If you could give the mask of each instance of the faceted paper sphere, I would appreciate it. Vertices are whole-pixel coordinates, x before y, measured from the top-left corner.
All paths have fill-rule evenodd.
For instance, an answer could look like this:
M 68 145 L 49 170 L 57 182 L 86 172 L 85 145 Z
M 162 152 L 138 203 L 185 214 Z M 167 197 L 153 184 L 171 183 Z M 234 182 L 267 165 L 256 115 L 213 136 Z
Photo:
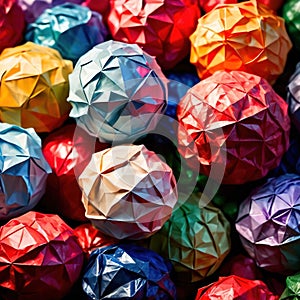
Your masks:
M 191 198 L 177 209 L 173 213 L 171 217 L 165 224 L 160 231 L 151 237 L 149 245 L 150 249 L 155 251 L 172 262 L 176 273 L 176 277 L 178 281 L 189 282 L 195 282 L 206 278 L 214 273 L 219 267 L 230 250 L 230 224 L 219 209 L 210 204 L 210 205 L 200 208 L 198 204 L 200 197 L 198 194 L 192 194 Z
M 23 299 L 21 300 L 42 299 L 47 300 L 60 299 L 68 293 L 73 285 L 79 277 L 83 264 L 83 254 L 82 250 L 73 234 L 73 230 L 56 215 L 51 215 L 43 214 L 31 211 L 17 218 L 11 220 L 6 224 L 0 228 L 0 293 L 4 300 Z
M 274 14 L 266 7 L 262 5 L 257 5 L 256 1 L 248 1 L 237 4 L 225 4 L 219 6 L 199 19 L 197 30 L 190 37 L 192 45 L 190 60 L 196 67 L 200 78 L 206 78 L 218 70 L 239 70 L 258 75 L 266 79 L 272 84 L 283 71 L 286 61 L 288 53 L 292 45 L 285 29 L 284 20 Z
M 180 61 L 188 55 L 190 46 L 189 37 L 195 29 L 197 25 L 197 21 L 200 16 L 200 10 L 198 4 L 198 0 L 163 0 L 159 1 L 147 0 L 117 0 L 111 2 L 111 7 L 107 22 L 111 33 L 114 40 L 125 42 L 133 44 L 137 44 L 146 52 L 151 55 L 155 56 L 160 66 L 165 69 L 171 69 Z
M 227 299 L 234 300 L 248 300 L 252 299 L 259 300 L 279 300 L 278 296 L 273 295 L 264 282 L 257 280 L 251 280 L 233 275 L 226 277 L 220 277 L 218 281 L 211 284 L 203 287 L 199 289 L 195 300 Z
M 24 129 L 20 127 L 0 122 L 0 220 L 6 220 L 24 213 L 30 210 L 39 202 L 45 191 L 47 177 L 51 170 L 42 153 L 41 146 L 41 141 L 33 129 Z
M 300 219 L 300 176 L 295 174 L 286 174 L 276 178 L 271 178 L 262 186 L 253 191 L 251 195 L 241 203 L 238 216 L 236 223 L 236 228 L 240 236 L 243 245 L 248 253 L 256 262 L 258 266 L 272 272 L 277 272 L 283 274 L 290 274 L 299 270 L 300 258 L 300 231 L 299 227 Z
M 95 250 L 91 255 L 83 277 L 83 289 L 87 296 L 87 299 L 132 299 L 136 300 L 153 299 L 176 299 L 176 288 L 170 277 L 171 267 L 157 253 L 138 246 L 127 244 L 120 244 Z
M 94 46 L 104 41 L 108 33 L 106 28 L 102 20 L 102 16 L 96 12 L 92 11 L 86 7 L 70 3 L 66 3 L 45 10 L 36 21 L 30 24 L 27 28 L 25 38 L 28 40 L 41 45 L 53 48 L 59 51 L 63 58 L 71 60 L 75 62 L 84 54 Z
M 179 121 L 194 141 L 198 149 L 199 154 L 200 172 L 208 176 L 213 168 L 224 173 L 222 181 L 225 184 L 240 184 L 262 178 L 272 169 L 278 166 L 283 155 L 288 150 L 290 122 L 285 101 L 274 91 L 267 81 L 258 76 L 239 71 L 219 71 L 191 88 L 178 104 L 177 115 Z M 185 136 L 185 132 L 181 133 L 179 129 L 179 151 L 184 157 L 189 155 L 189 142 L 185 139 L 181 139 L 181 135 Z
M 0 6 L 0 33 L 1 31 L 0 40 L 0 53 L 6 48 L 15 46 L 22 41 L 23 37 L 23 32 L 25 28 L 25 20 L 23 11 L 19 5 L 17 0 L 4 0 L 6 1 L 1 1 Z
M 45 157 L 52 169 L 52 173 L 48 176 L 45 196 L 43 198 L 42 205 L 49 211 L 70 219 L 80 221 L 86 221 L 84 207 L 81 201 L 82 193 L 78 183 L 77 178 L 88 164 L 93 153 L 100 151 L 108 147 L 108 144 L 100 143 L 88 135 L 84 130 L 77 128 L 75 124 L 70 124 L 59 129 L 48 135 L 43 144 L 43 153 Z
M 154 58 L 148 55 L 137 46 L 114 41 L 109 41 L 98 45 L 81 57 L 77 63 L 73 72 L 70 76 L 70 94 L 68 100 L 73 105 L 70 116 L 76 118 L 77 124 L 93 136 L 97 137 L 103 142 L 111 142 L 115 141 L 122 142 L 132 138 L 146 133 L 154 129 L 166 107 L 167 101 L 167 94 L 166 79 Z
M 17 125 L 27 128 L 32 127 L 38 132 L 49 132 L 62 125 L 67 118 L 70 110 L 70 105 L 66 100 L 69 90 L 68 76 L 72 71 L 72 62 L 63 60 L 57 51 L 53 49 L 28 42 L 28 43 L 12 48 L 5 49 L 0 56 L 0 72 L 1 76 L 0 87 L 0 121 Z
M 142 145 L 138 146 L 132 145 L 121 145 L 93 154 L 91 161 L 79 177 L 79 184 L 83 192 L 82 199 L 86 212 L 86 217 L 102 232 L 118 239 L 130 238 L 131 239 L 139 239 L 148 237 L 160 229 L 172 214 L 172 210 L 177 201 L 177 193 L 176 180 L 170 167 L 165 163 L 153 152 L 148 150 Z

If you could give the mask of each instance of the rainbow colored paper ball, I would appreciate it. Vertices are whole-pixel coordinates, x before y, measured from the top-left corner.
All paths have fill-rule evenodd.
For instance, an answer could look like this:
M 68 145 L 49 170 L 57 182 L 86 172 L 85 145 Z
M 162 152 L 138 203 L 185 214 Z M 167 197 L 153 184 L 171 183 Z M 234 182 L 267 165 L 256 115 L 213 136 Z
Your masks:
M 4 300 L 23 299 L 41 299 L 50 300 L 63 298 L 70 290 L 79 277 L 83 264 L 83 253 L 81 248 L 78 244 L 76 238 L 73 234 L 73 230 L 56 215 L 49 215 L 31 211 L 21 216 L 11 220 L 0 228 L 0 293 Z
M 69 84 L 68 75 L 73 71 L 72 62 L 67 60 L 63 60 L 60 55 L 56 50 L 29 42 L 25 44 L 12 48 L 8 48 L 3 51 L 0 56 L 0 72 L 2 75 L 0 83 L 0 121 L 20 126 L 26 128 L 34 128 L 36 132 L 49 132 L 61 126 L 68 117 L 69 112 L 71 108 L 69 103 L 66 101 L 69 90 Z
M 132 299 L 136 300 L 151 299 L 176 299 L 176 288 L 170 276 L 171 266 L 161 257 L 157 253 L 139 246 L 128 244 L 120 244 L 96 249 L 91 255 L 83 277 L 82 286 L 88 300 L 97 299 Z
M 166 107 L 167 101 L 167 92 L 166 79 L 154 58 L 145 53 L 138 46 L 114 41 L 108 41 L 96 46 L 80 58 L 75 67 L 73 72 L 70 76 L 70 92 L 68 100 L 73 106 L 70 116 L 76 119 L 78 125 L 88 132 L 89 134 L 98 138 L 102 142 L 133 142 L 135 137 L 139 137 L 147 133 L 155 128 Z
M 198 152 L 197 156 L 200 166 L 200 172 L 207 176 L 211 175 L 217 180 L 225 184 L 241 184 L 262 178 L 271 170 L 278 166 L 283 155 L 287 151 L 289 144 L 290 121 L 286 102 L 275 92 L 266 80 L 258 76 L 239 71 L 219 71 L 191 88 L 178 104 L 177 115 L 180 124 L 178 136 L 179 142 L 178 151 L 189 161 L 190 152 L 196 145 Z
M 106 28 L 103 23 L 102 16 L 96 12 L 92 11 L 88 8 L 83 6 L 70 3 L 66 3 L 45 10 L 38 18 L 35 22 L 29 24 L 27 28 L 25 37 L 27 41 L 31 41 L 37 44 L 53 48 L 59 51 L 63 58 L 71 60 L 75 62 L 84 54 L 94 46 L 104 41 L 108 33 Z
M 92 222 L 94 226 L 105 234 L 118 239 L 139 239 L 148 237 L 158 231 L 170 217 L 173 209 L 177 201 L 177 190 L 176 181 L 171 168 L 158 157 L 154 152 L 150 151 L 143 145 L 138 146 L 134 145 L 120 145 L 93 154 L 92 158 L 90 162 L 79 177 L 79 184 L 83 192 L 82 197 L 86 212 L 85 215 Z
M 43 155 L 41 148 L 41 141 L 33 129 L 24 129 L 18 126 L 6 124 L 0 122 L 0 220 L 7 220 L 31 210 L 39 202 L 45 191 L 47 176 L 52 171 Z
M 266 79 L 273 84 L 284 69 L 286 62 L 288 53 L 292 46 L 291 42 L 285 28 L 284 20 L 273 13 L 265 6 L 257 4 L 256 1 L 247 1 L 236 4 L 228 4 L 220 5 L 199 19 L 197 30 L 190 37 L 192 45 L 191 51 L 190 62 L 196 66 L 199 77 L 203 79 L 208 77 L 215 72 L 219 70 L 239 70 L 258 75 Z
M 107 22 L 111 33 L 114 40 L 116 40 L 132 44 L 138 44 L 145 52 L 156 57 L 158 63 L 164 69 L 169 69 L 174 67 L 178 62 L 182 60 L 188 55 L 190 48 L 189 37 L 195 29 L 197 25 L 197 21 L 200 16 L 200 9 L 198 4 L 198 0 L 161 0 L 163 1 L 141 0 L 134 1 L 128 0 L 119 0 L 115 1 L 111 1 L 111 6 Z
M 300 176 L 293 174 L 285 174 L 279 177 L 270 178 L 265 184 L 255 189 L 252 194 L 241 203 L 238 216 L 236 222 L 236 228 L 240 236 L 243 246 L 248 253 L 256 262 L 258 266 L 272 272 L 276 272 L 287 275 L 299 270 L 300 256 L 299 257 L 300 245 L 300 231 L 299 227 L 300 217 L 299 211 L 300 205 Z

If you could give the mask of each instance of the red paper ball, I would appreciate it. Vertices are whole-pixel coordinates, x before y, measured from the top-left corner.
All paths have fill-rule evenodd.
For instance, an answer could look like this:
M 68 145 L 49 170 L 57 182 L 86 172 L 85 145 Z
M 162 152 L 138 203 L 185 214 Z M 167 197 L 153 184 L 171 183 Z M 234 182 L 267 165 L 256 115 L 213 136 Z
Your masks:
M 12 299 L 25 300 L 40 299 L 47 300 L 60 299 L 67 294 L 79 277 L 83 264 L 83 253 L 71 228 L 67 225 L 56 215 L 49 215 L 38 213 L 31 211 L 20 217 L 11 220 L 5 225 L 0 228 L 0 294 L 3 299 L 12 300 Z
M 239 2 L 236 0 L 199 0 L 201 8 L 207 13 L 208 12 L 215 8 L 218 4 L 233 4 Z
M 278 11 L 282 6 L 284 2 L 284 0 L 257 0 L 257 2 L 263 4 L 271 9 L 275 11 Z
M 52 169 L 52 173 L 48 176 L 45 196 L 42 202 L 42 206 L 51 212 L 56 213 L 73 220 L 81 221 L 85 221 L 85 210 L 81 201 L 82 193 L 75 176 L 81 173 L 88 163 L 93 153 L 107 148 L 108 144 L 96 142 L 96 139 L 89 136 L 86 132 L 75 125 L 71 124 L 63 127 L 49 135 L 45 140 L 43 144 L 43 153 L 45 157 Z
M 267 287 L 262 281 L 258 280 L 251 280 L 240 277 L 233 275 L 226 277 L 220 277 L 218 281 L 214 283 L 199 289 L 195 300 L 227 299 L 234 300 L 275 300 L 280 298 L 272 294 Z
M 262 178 L 272 169 L 278 166 L 283 155 L 287 151 L 289 144 L 289 136 L 290 122 L 287 111 L 287 104 L 272 88 L 266 80 L 258 76 L 239 71 L 218 71 L 208 78 L 202 81 L 190 89 L 180 102 L 177 110 L 178 120 L 183 126 L 179 128 L 179 150 L 183 157 L 188 157 L 192 143 L 180 137 L 187 135 L 181 128 L 185 129 L 196 145 L 198 150 L 198 159 L 200 166 L 200 172 L 206 175 L 216 176 L 226 184 L 240 184 Z
M 0 38 L 0 53 L 6 48 L 15 46 L 21 41 L 23 37 L 23 33 L 25 26 L 25 19 L 24 14 L 20 6 L 18 5 L 17 0 L 3 0 L 0 4 L 0 33 L 1 31 Z
M 160 1 L 146 0 L 118 0 L 116 1 L 111 1 L 111 9 L 107 20 L 110 31 L 114 40 L 130 43 L 138 44 L 144 51 L 153 56 L 155 56 L 160 66 L 165 69 L 169 69 L 173 67 L 189 53 L 190 47 L 189 37 L 195 29 L 197 25 L 197 21 L 200 16 L 200 11 L 197 0 L 164 0 Z
M 102 1 L 96 0 L 85 0 L 82 4 L 83 6 L 87 6 L 88 7 L 92 10 L 97 12 L 101 14 L 104 18 L 105 19 L 110 9 L 110 1 L 108 0 L 100 0 Z

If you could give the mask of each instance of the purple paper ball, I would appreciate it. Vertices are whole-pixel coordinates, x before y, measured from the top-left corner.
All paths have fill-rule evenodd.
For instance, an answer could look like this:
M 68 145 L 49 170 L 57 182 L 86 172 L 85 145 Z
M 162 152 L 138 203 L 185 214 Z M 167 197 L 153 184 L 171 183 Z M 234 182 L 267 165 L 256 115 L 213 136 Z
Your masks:
M 255 260 L 257 265 L 269 271 L 289 274 L 299 270 L 300 258 L 300 176 L 295 174 L 285 174 L 276 178 L 271 178 L 263 185 L 254 190 L 252 194 L 241 203 L 236 223 L 236 228 L 240 236 L 243 246 L 250 256 Z

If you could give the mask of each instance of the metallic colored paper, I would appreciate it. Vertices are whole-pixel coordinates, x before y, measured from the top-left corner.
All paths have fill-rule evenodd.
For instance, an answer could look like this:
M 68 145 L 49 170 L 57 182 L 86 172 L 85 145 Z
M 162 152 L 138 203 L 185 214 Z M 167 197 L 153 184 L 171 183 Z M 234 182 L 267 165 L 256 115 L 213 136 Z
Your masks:
M 66 100 L 69 90 L 68 76 L 72 71 L 72 62 L 62 59 L 60 55 L 56 50 L 29 42 L 25 44 L 12 48 L 8 48 L 3 51 L 0 56 L 0 121 L 21 126 L 25 128 L 33 127 L 38 132 L 49 132 L 62 125 L 67 118 L 71 108 L 69 103 Z
M 189 37 L 195 29 L 197 25 L 197 21 L 200 16 L 200 12 L 198 0 L 161 0 L 157 1 L 149 0 L 117 0 L 111 2 L 111 7 L 107 22 L 111 33 L 114 40 L 125 42 L 133 44 L 137 44 L 146 52 L 151 55 L 155 56 L 160 66 L 164 69 L 171 69 L 180 61 L 188 55 L 190 46 Z
M 171 267 L 158 254 L 154 252 L 141 247 L 128 244 L 121 244 L 98 249 L 92 252 L 91 256 L 83 277 L 82 285 L 88 299 L 92 300 L 105 299 L 132 299 L 136 300 L 155 299 L 176 299 L 176 288 L 170 277 Z
M 300 231 L 299 227 L 300 219 L 300 176 L 293 174 L 286 174 L 276 178 L 271 178 L 263 185 L 254 190 L 252 194 L 241 203 L 238 216 L 236 222 L 236 228 L 240 236 L 243 246 L 250 256 L 255 260 L 257 265 L 271 272 L 279 272 L 277 273 L 288 275 L 299 270 L 300 260 Z
M 0 220 L 7 220 L 31 210 L 39 201 L 45 192 L 47 175 L 52 171 L 42 153 L 40 139 L 32 128 L 28 129 L 24 129 L 20 127 L 0 122 Z
M 0 40 L 0 54 L 6 47 L 12 47 L 16 45 L 23 40 L 23 32 L 25 28 L 25 19 L 23 11 L 19 5 L 17 0 L 4 0 L 6 1 L 1 1 L 0 6 L 0 33 L 1 31 Z
M 192 87 L 178 105 L 177 116 L 179 121 L 194 140 L 199 153 L 200 172 L 208 176 L 213 166 L 224 172 L 222 183 L 227 184 L 240 184 L 259 179 L 263 177 L 272 169 L 278 166 L 283 155 L 287 151 L 289 144 L 290 121 L 286 102 L 274 91 L 267 81 L 258 76 L 239 71 L 219 71 Z M 184 158 L 188 154 L 189 142 L 183 139 L 179 139 L 179 151 Z M 180 136 L 180 129 L 178 135 Z
M 31 41 L 37 44 L 53 48 L 59 51 L 62 57 L 76 62 L 79 58 L 97 44 L 104 42 L 108 34 L 108 32 L 102 20 L 102 16 L 96 12 L 91 11 L 89 8 L 70 3 L 65 3 L 45 10 L 38 18 L 36 21 L 28 25 L 26 32 L 25 38 L 27 41 Z
M 299 300 L 300 296 L 300 274 L 299 272 L 295 274 L 287 277 L 286 280 L 286 288 L 282 294 L 280 298 L 280 300 Z
M 177 280 L 190 283 L 202 280 L 211 275 L 218 269 L 224 259 L 230 251 L 230 224 L 219 209 L 211 205 L 201 208 L 198 205 L 200 194 L 192 194 L 189 200 L 173 212 L 172 216 L 165 224 L 162 229 L 150 238 L 149 247 L 172 262 Z
M 197 29 L 190 37 L 192 45 L 190 58 L 190 62 L 196 66 L 199 77 L 203 79 L 209 76 L 218 70 L 237 70 L 255 74 L 266 79 L 272 84 L 283 71 L 286 63 L 287 55 L 292 46 L 291 42 L 285 28 L 284 19 L 273 14 L 271 10 L 262 5 L 258 5 L 255 1 L 246 1 L 238 4 L 228 4 L 220 5 L 216 8 L 199 19 Z
M 199 289 L 195 300 L 227 299 L 234 300 L 277 300 L 280 298 L 277 296 L 272 294 L 268 288 L 265 283 L 259 280 L 251 280 L 233 275 L 226 277 L 220 277 L 218 281 L 211 284 L 203 287 Z
M 132 145 L 121 145 L 93 154 L 91 161 L 79 177 L 79 184 L 83 192 L 82 199 L 86 212 L 86 217 L 91 220 L 94 226 L 106 234 L 119 239 L 129 238 L 132 239 L 139 239 L 148 237 L 158 231 L 170 217 L 173 209 L 177 201 L 177 193 L 176 180 L 170 167 L 165 163 L 153 152 L 148 150 L 142 145 L 138 146 Z
M 39 299 L 50 300 L 63 298 L 70 290 L 79 277 L 83 264 L 83 252 L 76 239 L 71 228 L 56 215 L 49 215 L 31 211 L 17 218 L 11 220 L 0 228 L 0 293 L 4 300 L 9 300 L 20 299 L 24 300 Z
M 70 93 L 68 100 L 73 107 L 69 116 L 76 118 L 77 124 L 93 136 L 98 137 L 101 142 L 123 142 L 136 136 L 140 136 L 154 129 L 160 117 L 164 112 L 167 102 L 167 92 L 166 79 L 156 62 L 154 58 L 142 51 L 138 46 L 114 41 L 108 41 L 96 46 L 80 58 L 75 67 L 74 71 L 70 76 Z

